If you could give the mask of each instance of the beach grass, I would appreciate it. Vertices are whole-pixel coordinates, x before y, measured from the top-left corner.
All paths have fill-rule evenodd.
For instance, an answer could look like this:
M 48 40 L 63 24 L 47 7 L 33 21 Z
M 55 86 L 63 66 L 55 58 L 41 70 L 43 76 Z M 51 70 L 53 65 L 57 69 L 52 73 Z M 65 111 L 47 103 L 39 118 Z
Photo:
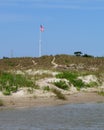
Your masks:
M 11 95 L 11 93 L 17 92 L 19 88 L 26 87 L 32 90 L 32 89 L 36 89 L 37 88 L 37 84 L 36 86 L 35 81 L 34 82 L 30 79 L 25 76 L 18 74 L 14 74 L 6 72 L 4 72 L 0 74 L 0 91 L 2 91 L 4 95 Z

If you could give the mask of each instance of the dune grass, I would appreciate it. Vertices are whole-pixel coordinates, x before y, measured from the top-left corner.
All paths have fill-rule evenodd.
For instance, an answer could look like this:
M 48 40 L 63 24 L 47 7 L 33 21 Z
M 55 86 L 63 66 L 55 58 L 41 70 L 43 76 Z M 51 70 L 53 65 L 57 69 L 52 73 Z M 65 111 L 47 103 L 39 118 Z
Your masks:
M 80 79 L 76 79 L 78 78 L 78 74 L 77 73 L 67 72 L 63 72 L 55 76 L 58 78 L 66 79 L 70 82 L 68 83 L 74 84 L 72 85 L 78 89 L 78 90 L 84 87 L 85 85 L 85 83 Z
M 0 73 L 0 91 L 2 91 L 4 95 L 10 95 L 15 92 L 17 92 L 19 88 L 26 87 L 32 89 L 33 89 L 37 88 L 36 84 L 34 83 L 36 82 L 34 82 L 30 79 L 25 76 L 18 74 L 12 74 L 7 72 L 4 72 Z
M 66 79 L 69 81 L 69 85 L 72 84 L 75 88 L 76 86 L 77 90 L 80 90 L 82 88 L 86 88 L 98 86 L 98 83 L 96 82 L 90 81 L 92 82 L 86 83 L 81 80 L 83 79 L 78 79 L 78 75 L 79 76 L 81 75 L 75 72 L 71 72 L 65 71 L 63 72 L 62 72 L 56 75 L 57 78 Z M 59 83 L 61 84 L 57 83 L 56 86 L 58 85 L 62 86 L 63 84 L 64 83 Z M 65 86 L 65 85 L 64 84 L 64 86 Z

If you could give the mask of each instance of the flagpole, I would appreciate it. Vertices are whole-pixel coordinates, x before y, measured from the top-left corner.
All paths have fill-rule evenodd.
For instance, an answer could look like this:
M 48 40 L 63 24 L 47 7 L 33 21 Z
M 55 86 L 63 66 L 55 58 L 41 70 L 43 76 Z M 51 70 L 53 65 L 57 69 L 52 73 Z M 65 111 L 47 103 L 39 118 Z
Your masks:
M 41 41 L 42 37 L 42 32 L 44 32 L 44 28 L 41 24 L 40 27 L 40 31 L 39 44 L 39 57 L 41 57 L 42 53 L 42 39 Z
M 41 42 L 42 44 L 41 36 L 42 38 L 41 34 L 41 30 L 40 30 L 39 43 L 39 56 L 40 58 L 42 53 L 41 50 L 42 52 L 41 46 L 42 48 Z

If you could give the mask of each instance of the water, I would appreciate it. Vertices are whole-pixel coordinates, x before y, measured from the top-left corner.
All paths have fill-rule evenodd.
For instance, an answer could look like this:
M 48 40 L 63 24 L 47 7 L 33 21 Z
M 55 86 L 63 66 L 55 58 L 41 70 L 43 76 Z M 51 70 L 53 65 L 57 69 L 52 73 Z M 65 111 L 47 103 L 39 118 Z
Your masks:
M 43 107 L 29 108 L 13 110 L 6 110 L 0 111 L 0 130 L 104 130 L 104 104 L 99 103 L 97 104 L 77 104 L 65 105 L 50 107 Z

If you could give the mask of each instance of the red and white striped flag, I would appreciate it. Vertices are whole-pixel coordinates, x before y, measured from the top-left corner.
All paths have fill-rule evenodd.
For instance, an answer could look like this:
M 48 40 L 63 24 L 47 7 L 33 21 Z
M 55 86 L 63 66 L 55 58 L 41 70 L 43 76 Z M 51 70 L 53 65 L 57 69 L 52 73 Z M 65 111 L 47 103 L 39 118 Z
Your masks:
M 44 32 L 44 28 L 41 24 L 40 26 L 40 31 L 43 32 Z

